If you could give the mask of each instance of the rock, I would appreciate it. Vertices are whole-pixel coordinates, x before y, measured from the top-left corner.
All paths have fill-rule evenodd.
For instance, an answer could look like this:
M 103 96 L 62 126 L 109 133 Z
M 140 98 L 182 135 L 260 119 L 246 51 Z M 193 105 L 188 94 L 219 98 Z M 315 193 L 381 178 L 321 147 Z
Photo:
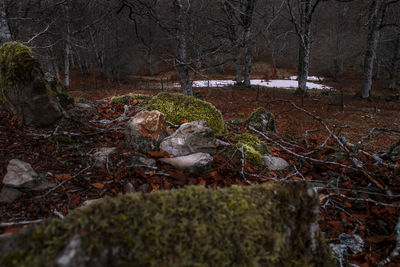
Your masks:
M 87 259 L 86 253 L 82 247 L 81 240 L 78 234 L 75 234 L 70 240 L 68 244 L 61 253 L 56 260 L 56 266 L 69 267 L 84 267 L 88 265 L 86 263 Z
M 210 154 L 204 153 L 196 153 L 194 154 L 172 158 L 164 158 L 159 160 L 163 162 L 171 165 L 178 169 L 185 170 L 187 170 L 193 173 L 201 173 L 205 171 L 210 167 L 213 160 L 213 158 Z
M 212 104 L 198 99 L 194 97 L 180 94 L 170 93 L 160 93 L 149 101 L 147 109 L 152 110 L 157 110 L 161 112 L 165 115 L 167 121 L 176 125 L 180 124 L 182 120 L 195 121 L 202 120 L 206 121 L 209 127 L 217 134 L 222 134 L 227 133 L 227 131 L 221 112 L 215 108 Z
M 160 145 L 160 149 L 165 151 L 172 155 L 177 156 L 183 156 L 191 154 L 200 152 L 212 154 L 216 152 L 216 140 L 214 132 L 211 128 L 208 127 L 206 122 L 201 120 L 202 121 L 195 121 L 182 124 L 172 135 L 167 137 L 162 141 Z
M 264 108 L 260 107 L 254 111 L 245 121 L 250 126 L 254 128 L 259 131 L 266 133 L 270 131 L 271 132 L 275 132 L 275 119 L 272 113 L 268 112 L 267 112 Z
M 91 199 L 85 200 L 79 208 L 79 209 L 81 208 L 86 207 L 95 203 L 101 202 L 103 199 L 104 198 L 99 198 L 97 199 Z
M 31 125 L 36 127 L 47 126 L 53 123 L 63 115 L 63 110 L 57 98 L 57 93 L 53 91 L 51 86 L 46 80 L 43 72 L 38 61 L 32 57 L 32 53 L 29 47 L 16 42 L 3 44 L 0 48 L 0 61 L 2 65 L 0 69 L 0 105 L 3 105 L 7 110 L 13 114 L 22 114 L 22 124 Z
M 126 194 L 132 193 L 135 193 L 136 192 L 135 188 L 131 183 L 127 183 L 126 185 L 125 183 L 124 190 Z
M 23 228 L 13 233 L 9 233 L 3 234 L 0 235 L 0 261 L 6 255 L 16 250 L 19 246 L 19 242 L 16 241 L 23 239 L 27 236 L 31 235 L 34 231 L 35 228 L 34 225 L 30 225 Z
M 289 163 L 285 160 L 281 158 L 272 156 L 270 155 L 263 155 L 262 161 L 263 159 L 263 163 L 269 170 L 276 171 L 286 169 L 288 166 L 289 168 Z
M 76 107 L 83 110 L 88 110 L 92 111 L 94 109 L 92 105 L 85 103 L 76 103 L 75 106 Z
M 12 187 L 11 187 L 4 185 L 0 193 L 0 203 L 12 203 L 20 197 L 22 193 L 18 190 Z
M 158 111 L 141 111 L 128 121 L 125 132 L 125 142 L 127 149 L 136 152 L 142 153 L 146 153 L 152 151 L 157 150 L 159 145 L 162 140 L 166 135 L 166 124 L 164 115 Z
M 137 156 L 132 156 L 132 162 L 131 166 L 134 167 L 145 168 L 152 169 L 156 169 L 157 167 L 156 161 L 154 159 Z
M 98 167 L 105 167 L 107 163 L 108 158 L 110 154 L 116 151 L 116 149 L 115 147 L 109 148 L 111 147 L 105 147 L 97 149 L 97 152 L 94 153 L 93 156 L 95 160 L 95 166 Z
M 35 179 L 37 179 L 37 174 L 33 169 L 30 164 L 17 159 L 11 159 L 7 168 L 7 172 L 3 179 L 3 184 L 18 188 L 21 187 L 30 182 L 34 182 Z
M 3 262 L 10 262 L 14 266 L 55 266 L 63 263 L 78 266 L 84 262 L 85 266 L 255 266 L 337 266 L 318 226 L 318 215 L 319 199 L 311 184 L 294 181 L 214 189 L 197 186 L 189 186 L 176 190 L 161 190 L 148 194 L 127 194 L 105 199 L 82 210 L 70 213 L 62 220 L 46 220 L 32 228 L 34 232 L 22 235 L 17 232 L 12 239 L 0 237 L 0 252 Z
M 144 184 L 140 186 L 139 186 L 138 190 L 144 193 L 147 193 L 149 191 L 150 185 L 146 183 L 147 184 Z

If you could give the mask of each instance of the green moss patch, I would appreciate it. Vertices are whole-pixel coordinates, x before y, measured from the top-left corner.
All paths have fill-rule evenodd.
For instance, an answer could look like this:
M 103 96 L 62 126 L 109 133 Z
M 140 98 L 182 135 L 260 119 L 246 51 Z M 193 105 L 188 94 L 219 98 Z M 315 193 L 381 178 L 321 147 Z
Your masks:
M 29 82 L 33 80 L 34 73 L 32 73 L 34 69 L 40 69 L 40 65 L 38 61 L 32 57 L 32 53 L 29 47 L 17 42 L 7 43 L 3 44 L 0 48 L 0 102 L 4 103 L 6 100 L 6 90 L 14 89 L 25 82 Z
M 151 100 L 152 96 L 147 95 L 143 94 L 126 94 L 128 95 L 115 96 L 111 98 L 111 104 L 114 105 L 124 103 L 122 104 L 127 104 L 132 101 L 132 100 L 137 99 L 140 104 L 144 106 L 147 105 L 150 100 Z
M 183 120 L 187 119 L 188 121 L 205 120 L 210 128 L 214 130 L 216 134 L 222 134 L 227 132 L 222 116 L 221 112 L 215 108 L 212 104 L 195 98 L 196 97 L 187 96 L 180 94 L 161 93 L 156 96 L 149 102 L 148 109 L 151 110 L 157 110 L 163 113 L 168 121 L 174 124 L 179 124 Z
M 233 146 L 234 149 L 239 149 L 237 148 L 243 147 L 244 151 L 242 151 L 246 153 L 246 159 L 247 159 L 254 165 L 258 165 L 262 163 L 262 155 L 267 153 L 271 155 L 271 152 L 265 143 L 265 142 L 261 141 L 258 137 L 247 133 L 243 133 L 243 134 L 236 135 L 232 138 L 239 143 Z
M 317 220 L 314 207 L 318 205 L 318 197 L 306 183 L 286 183 L 216 189 L 207 189 L 203 187 L 188 187 L 179 190 L 161 191 L 149 194 L 132 194 L 106 199 L 71 213 L 64 219 L 50 219 L 37 226 L 34 233 L 19 240 L 19 249 L 3 258 L 0 263 L 5 266 L 54 266 L 55 259 L 75 234 L 79 234 L 85 253 L 91 257 L 87 265 L 105 261 L 124 266 L 274 266 L 280 265 L 289 266 L 334 266 L 330 251 L 323 239 L 319 230 L 311 227 Z M 99 255 L 109 255 L 111 260 Z

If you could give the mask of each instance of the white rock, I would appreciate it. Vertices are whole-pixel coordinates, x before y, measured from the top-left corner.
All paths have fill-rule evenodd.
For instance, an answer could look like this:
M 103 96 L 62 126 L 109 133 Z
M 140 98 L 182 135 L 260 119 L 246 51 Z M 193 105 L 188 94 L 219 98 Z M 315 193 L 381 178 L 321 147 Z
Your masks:
M 182 124 L 173 134 L 167 137 L 162 141 L 160 145 L 160 149 L 165 151 L 172 155 L 177 156 L 182 156 L 200 152 L 205 153 L 213 154 L 216 150 L 216 140 L 214 132 L 210 127 L 208 127 L 205 121 L 199 120 L 201 121 L 195 121 Z
M 272 156 L 270 155 L 264 155 L 263 158 L 263 163 L 269 170 L 276 171 L 286 169 L 288 166 L 289 168 L 289 163 L 285 160 L 281 158 Z
M 185 170 L 187 170 L 193 173 L 200 173 L 208 169 L 213 161 L 213 157 L 209 154 L 205 153 L 196 153 L 190 155 L 172 158 L 167 158 L 161 159 L 159 160 L 163 162 L 171 165 L 178 169 Z
M 11 159 L 7 168 L 7 173 L 4 177 L 3 180 L 3 184 L 18 188 L 23 186 L 23 185 L 27 183 L 32 182 L 36 179 L 38 175 L 37 174 L 33 169 L 30 164 L 17 159 Z

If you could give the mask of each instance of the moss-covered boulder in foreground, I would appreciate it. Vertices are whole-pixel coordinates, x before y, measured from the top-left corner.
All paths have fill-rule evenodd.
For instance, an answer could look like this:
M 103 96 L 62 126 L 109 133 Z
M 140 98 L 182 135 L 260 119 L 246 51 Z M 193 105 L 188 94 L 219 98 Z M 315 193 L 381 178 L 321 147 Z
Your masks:
M 334 266 L 330 251 L 325 243 L 317 224 L 318 198 L 312 187 L 302 182 L 281 183 L 220 189 L 207 189 L 203 187 L 188 187 L 179 190 L 161 191 L 149 194 L 131 194 L 106 199 L 73 212 L 64 219 L 49 219 L 13 243 L 17 249 L 0 260 L 0 265 L 9 266 L 54 266 L 55 259 L 59 259 L 70 240 L 76 240 L 75 245 L 80 243 L 80 255 L 84 255 L 85 263 L 81 266 L 151 266 Z
M 206 121 L 209 127 L 217 134 L 222 134 L 227 132 L 222 116 L 221 112 L 215 108 L 212 104 L 193 97 L 180 94 L 161 93 L 149 100 L 148 110 L 157 110 L 163 113 L 168 121 L 174 124 L 179 124 L 183 120 L 193 121 L 202 120 Z

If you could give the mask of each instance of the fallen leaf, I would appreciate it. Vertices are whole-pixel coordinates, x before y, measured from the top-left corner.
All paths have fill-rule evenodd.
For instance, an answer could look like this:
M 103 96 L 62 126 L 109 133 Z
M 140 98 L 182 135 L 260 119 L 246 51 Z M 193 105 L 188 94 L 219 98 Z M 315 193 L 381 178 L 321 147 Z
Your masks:
M 67 180 L 71 178 L 72 178 L 71 174 L 55 174 L 55 177 L 58 181 L 62 181 Z
M 100 183 L 95 183 L 91 184 L 92 186 L 98 189 L 103 189 L 104 188 L 104 184 Z
M 152 157 L 157 158 L 163 158 L 168 157 L 170 156 L 168 152 L 162 150 L 160 151 L 153 151 L 147 153 Z

